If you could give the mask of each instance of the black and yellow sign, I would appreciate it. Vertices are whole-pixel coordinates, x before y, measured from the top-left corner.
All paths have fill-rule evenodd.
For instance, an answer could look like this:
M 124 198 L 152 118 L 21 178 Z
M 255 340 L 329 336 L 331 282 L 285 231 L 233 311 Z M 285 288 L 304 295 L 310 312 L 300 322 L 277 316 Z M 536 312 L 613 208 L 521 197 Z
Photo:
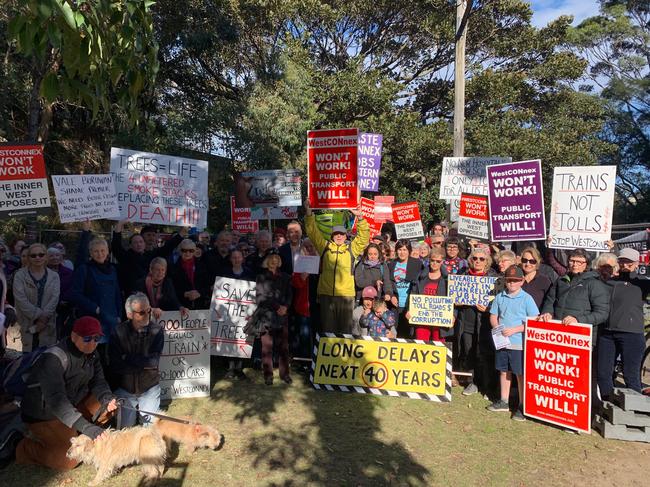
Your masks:
M 442 342 L 424 342 L 419 340 L 389 339 L 365 337 L 355 338 L 349 335 L 324 334 L 318 337 L 312 364 L 311 382 L 315 388 L 321 389 L 400 396 L 438 401 L 451 401 L 451 352 Z

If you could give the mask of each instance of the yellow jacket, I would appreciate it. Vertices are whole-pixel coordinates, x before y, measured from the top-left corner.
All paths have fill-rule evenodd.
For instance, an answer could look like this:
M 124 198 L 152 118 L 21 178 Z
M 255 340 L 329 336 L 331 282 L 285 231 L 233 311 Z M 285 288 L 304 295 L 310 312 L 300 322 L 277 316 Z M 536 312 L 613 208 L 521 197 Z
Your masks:
M 317 227 L 314 214 L 305 217 L 305 225 L 307 235 L 321 256 L 321 269 L 317 292 L 320 295 L 350 297 L 355 297 L 355 290 L 353 268 L 353 260 L 362 254 L 369 241 L 370 235 L 368 222 L 364 219 L 357 221 L 357 235 L 349 245 L 345 244 L 338 246 L 331 241 L 325 240 Z M 349 256 L 351 251 L 353 258 Z

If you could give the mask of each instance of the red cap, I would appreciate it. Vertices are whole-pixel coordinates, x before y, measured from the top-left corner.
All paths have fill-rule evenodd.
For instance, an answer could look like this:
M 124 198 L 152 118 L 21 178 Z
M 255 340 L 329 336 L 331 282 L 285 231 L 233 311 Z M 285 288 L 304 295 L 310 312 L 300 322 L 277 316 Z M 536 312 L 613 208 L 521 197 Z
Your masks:
M 96 318 L 88 316 L 85 316 L 78 319 L 74 322 L 72 331 L 78 335 L 84 337 L 88 336 L 103 335 L 103 334 L 100 322 Z

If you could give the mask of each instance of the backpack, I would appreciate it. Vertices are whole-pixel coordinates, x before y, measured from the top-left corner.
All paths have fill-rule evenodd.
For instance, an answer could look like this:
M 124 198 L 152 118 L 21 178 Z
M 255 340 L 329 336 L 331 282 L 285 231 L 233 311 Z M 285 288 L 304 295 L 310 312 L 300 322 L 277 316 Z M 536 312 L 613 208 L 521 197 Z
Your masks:
M 351 261 L 350 270 L 350 274 L 354 277 L 355 262 L 355 258 L 351 248 L 350 244 L 347 245 L 347 250 L 349 254 Z M 330 251 L 329 248 L 329 240 L 327 244 L 320 257 L 319 270 L 319 274 L 322 274 L 323 260 L 326 253 Z
M 41 347 L 11 361 L 7 365 L 0 375 L 1 381 L 1 389 L 15 398 L 23 398 L 28 387 L 27 382 L 32 365 L 37 361 L 39 357 L 45 353 L 53 354 L 59 359 L 65 372 L 68 366 L 68 356 L 63 350 L 55 345 L 48 347 Z

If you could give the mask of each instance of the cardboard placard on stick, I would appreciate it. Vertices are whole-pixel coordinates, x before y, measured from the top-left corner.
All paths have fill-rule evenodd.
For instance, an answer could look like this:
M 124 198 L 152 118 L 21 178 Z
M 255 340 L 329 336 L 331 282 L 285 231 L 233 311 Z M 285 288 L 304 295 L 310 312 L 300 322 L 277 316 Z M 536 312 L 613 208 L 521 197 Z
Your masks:
M 419 239 L 424 238 L 424 231 L 420 216 L 418 203 L 414 201 L 405 203 L 393 204 L 392 207 L 393 219 L 395 226 L 396 235 L 398 239 Z
M 302 206 L 301 183 L 301 172 L 297 169 L 289 169 L 285 170 L 267 170 L 238 173 L 235 177 L 235 195 L 238 208 L 265 207 L 289 207 Z
M 259 229 L 259 221 L 251 219 L 251 208 L 240 208 L 236 207 L 236 200 L 234 196 L 231 196 L 231 229 L 243 233 L 256 233 Z
M 61 223 L 66 223 L 102 219 L 120 219 L 120 215 L 114 178 L 112 174 L 99 174 L 97 175 L 52 175 L 52 181 L 55 194 Z
M 0 144 L 0 217 L 19 217 L 32 216 L 51 212 L 51 204 L 42 145 Z
M 498 277 L 486 276 L 478 276 L 450 274 L 448 277 L 448 296 L 453 299 L 454 304 L 459 305 L 480 305 L 487 306 L 494 297 L 494 289 Z
M 215 355 L 242 358 L 251 358 L 253 337 L 248 337 L 243 330 L 256 308 L 255 297 L 256 282 L 231 278 L 217 277 L 214 284 L 210 310 L 212 322 L 211 343 L 211 354 Z
M 445 296 L 436 296 L 412 294 L 409 297 L 409 306 L 408 310 L 410 314 L 409 322 L 411 325 L 428 326 L 433 326 L 449 328 L 453 326 L 453 308 L 454 304 L 452 298 Z
M 359 137 L 358 152 L 358 164 L 359 186 L 362 191 L 366 191 L 375 192 L 379 191 L 379 175 L 381 164 L 383 138 L 382 134 L 368 133 L 361 133 Z
M 458 219 L 458 234 L 467 236 L 484 240 L 489 240 L 488 211 L 488 198 L 487 196 L 462 193 L 460 200 L 460 207 Z

